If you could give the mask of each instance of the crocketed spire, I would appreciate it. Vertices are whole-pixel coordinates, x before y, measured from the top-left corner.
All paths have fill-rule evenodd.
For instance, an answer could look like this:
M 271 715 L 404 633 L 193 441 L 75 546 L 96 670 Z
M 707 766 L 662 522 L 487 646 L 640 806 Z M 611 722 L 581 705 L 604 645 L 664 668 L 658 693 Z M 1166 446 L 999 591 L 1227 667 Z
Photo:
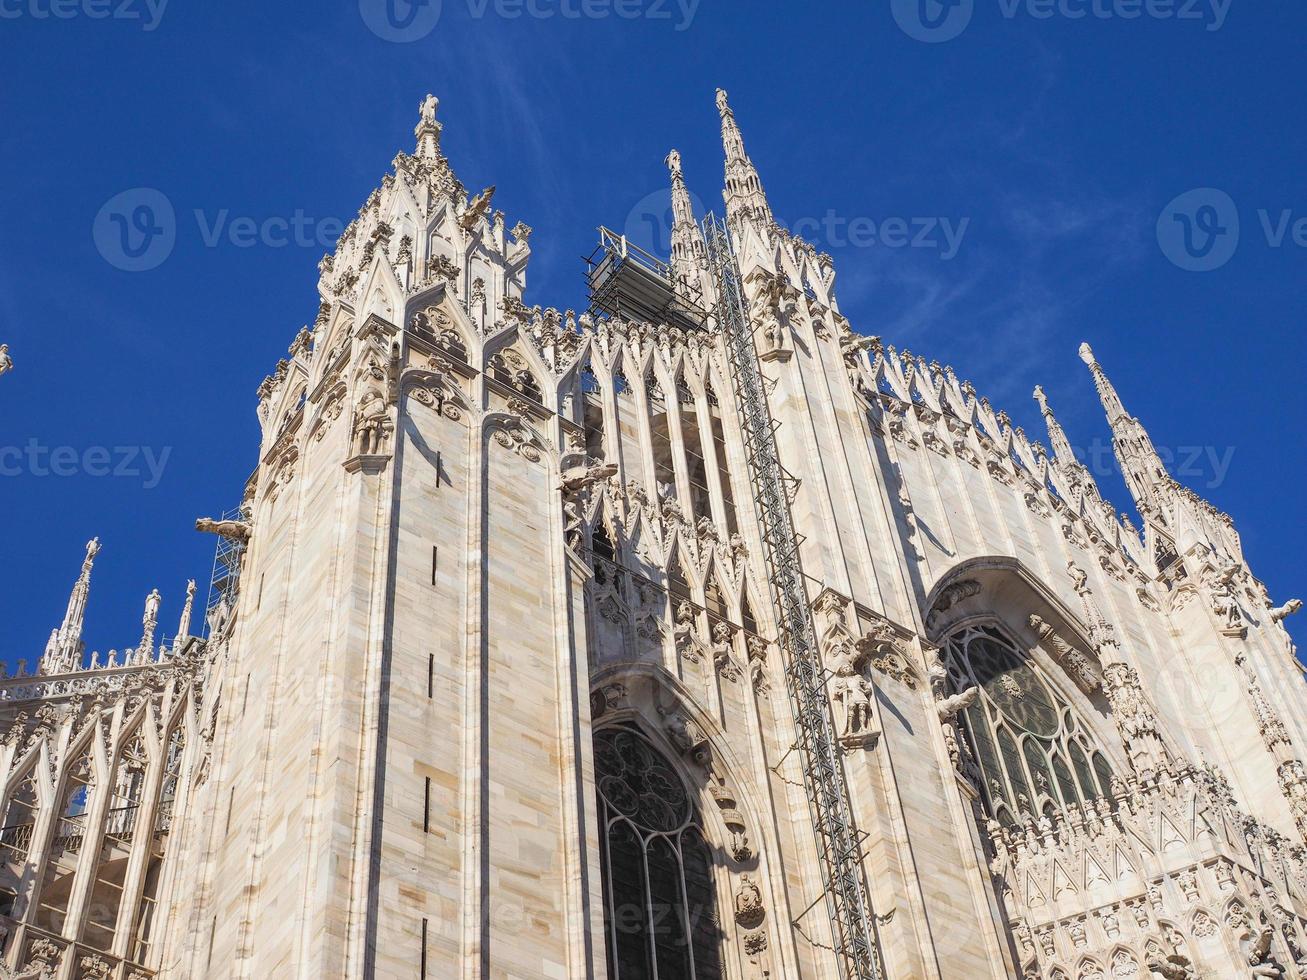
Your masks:
M 1050 406 L 1042 386 L 1037 385 L 1034 390 L 1033 396 L 1038 402 L 1047 427 L 1050 443 L 1054 451 L 1056 459 L 1064 465 L 1070 467 L 1079 465 L 1065 432 L 1056 418 Z
M 90 588 L 91 575 L 95 558 L 100 549 L 100 539 L 96 538 L 87 543 L 85 556 L 80 573 L 72 589 L 61 626 L 53 632 L 41 662 L 40 672 L 44 674 L 64 673 L 78 668 L 83 652 L 82 636 Z
M 718 88 L 716 97 L 722 125 L 722 138 L 725 155 L 725 182 L 724 197 L 728 221 L 753 219 L 770 225 L 773 219 L 760 178 L 745 149 L 742 135 L 724 90 Z
M 671 177 L 673 223 L 671 234 L 671 263 L 675 288 L 684 295 L 702 288 L 702 277 L 706 264 L 706 243 L 702 232 L 695 219 L 692 203 L 682 170 L 680 153 L 673 148 L 665 160 Z
M 1113 433 L 1113 445 L 1124 478 L 1140 511 L 1145 517 L 1156 516 L 1167 508 L 1173 493 L 1173 483 L 1142 424 L 1127 412 L 1118 394 L 1097 360 L 1089 344 L 1080 345 L 1079 353 L 1081 358 L 1089 367 Z

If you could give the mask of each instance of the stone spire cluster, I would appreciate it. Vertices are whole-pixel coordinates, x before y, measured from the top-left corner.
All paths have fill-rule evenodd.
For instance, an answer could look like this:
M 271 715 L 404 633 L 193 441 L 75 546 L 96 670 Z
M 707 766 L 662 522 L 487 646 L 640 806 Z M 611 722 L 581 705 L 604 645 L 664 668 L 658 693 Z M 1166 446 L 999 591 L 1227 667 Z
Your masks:
M 88 542 L 80 572 L 71 590 L 61 625 L 52 631 L 38 666 L 38 673 L 47 676 L 77 672 L 85 668 L 85 646 L 83 636 L 94 562 L 101 548 L 100 540 L 96 538 Z M 150 662 L 159 655 L 155 642 L 162 599 L 158 590 L 154 588 L 146 598 L 142 620 L 142 635 L 133 651 L 126 651 L 121 665 L 133 662 L 138 664 Z M 193 580 L 188 583 L 187 596 L 173 647 L 189 636 L 196 584 Z M 115 651 L 110 651 L 107 664 L 98 664 L 98 654 L 93 655 L 90 668 L 117 665 Z
M 1079 347 L 1080 358 L 1089 368 L 1113 434 L 1113 446 L 1123 477 L 1141 515 L 1154 534 L 1155 552 L 1162 541 L 1156 536 L 1163 535 L 1168 542 L 1165 550 L 1172 549 L 1182 555 L 1196 547 L 1223 556 L 1218 560 L 1242 562 L 1242 552 L 1238 537 L 1229 518 L 1194 492 L 1183 487 L 1171 476 L 1143 424 L 1128 412 L 1089 344 L 1085 343 Z

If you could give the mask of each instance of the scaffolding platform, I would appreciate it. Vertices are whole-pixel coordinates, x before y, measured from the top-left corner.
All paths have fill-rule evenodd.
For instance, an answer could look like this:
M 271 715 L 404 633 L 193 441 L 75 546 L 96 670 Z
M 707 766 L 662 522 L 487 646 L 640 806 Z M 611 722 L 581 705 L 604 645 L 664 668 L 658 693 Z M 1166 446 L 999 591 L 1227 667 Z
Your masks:
M 703 330 L 707 315 L 701 304 L 702 298 L 694 286 L 679 292 L 674 286 L 674 274 L 671 266 L 606 227 L 599 227 L 599 243 L 586 260 L 591 314 L 654 323 L 665 323 L 689 330 Z

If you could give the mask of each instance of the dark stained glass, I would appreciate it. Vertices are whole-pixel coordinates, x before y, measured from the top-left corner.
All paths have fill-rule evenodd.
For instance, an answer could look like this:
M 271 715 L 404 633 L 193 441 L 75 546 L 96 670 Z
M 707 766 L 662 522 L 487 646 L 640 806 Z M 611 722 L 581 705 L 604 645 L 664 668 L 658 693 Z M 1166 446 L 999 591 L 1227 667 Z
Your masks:
M 675 768 L 634 729 L 621 727 L 598 731 L 594 736 L 596 781 L 605 831 L 603 856 L 609 980 L 721 980 L 720 937 L 712 872 L 712 855 L 697 826 L 697 813 Z

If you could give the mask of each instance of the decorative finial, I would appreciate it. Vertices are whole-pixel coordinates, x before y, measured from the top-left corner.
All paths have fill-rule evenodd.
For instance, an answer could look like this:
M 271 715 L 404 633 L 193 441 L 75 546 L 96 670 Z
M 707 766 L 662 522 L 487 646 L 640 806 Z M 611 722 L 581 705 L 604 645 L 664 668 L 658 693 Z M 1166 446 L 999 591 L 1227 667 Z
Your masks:
M 1095 365 L 1096 361 L 1093 351 L 1087 342 L 1081 344 L 1079 348 L 1079 356 L 1085 364 L 1091 367 Z
M 724 115 L 730 113 L 731 111 L 728 101 L 728 94 L 724 89 L 718 88 L 716 91 L 716 103 L 720 113 Z
M 665 163 L 673 177 L 677 178 L 682 176 L 682 164 L 681 155 L 678 150 L 672 149 L 665 159 Z
M 1036 385 L 1033 392 L 1033 396 L 1037 401 L 1041 407 L 1041 411 L 1046 413 L 1049 411 L 1049 407 L 1046 395 L 1041 385 Z

